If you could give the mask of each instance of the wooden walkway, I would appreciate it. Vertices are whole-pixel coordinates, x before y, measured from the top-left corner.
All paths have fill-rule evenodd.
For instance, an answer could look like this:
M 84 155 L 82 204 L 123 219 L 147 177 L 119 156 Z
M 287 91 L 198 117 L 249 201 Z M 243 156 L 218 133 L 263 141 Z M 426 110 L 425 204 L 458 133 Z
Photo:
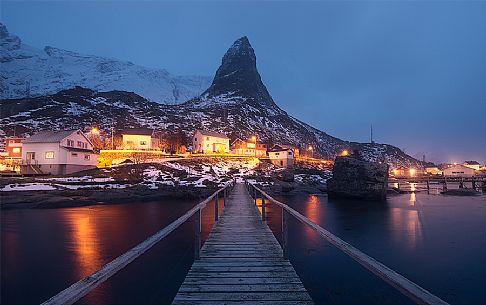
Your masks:
M 196 259 L 174 299 L 173 304 L 313 304 L 312 300 L 289 261 L 284 259 L 281 247 L 266 223 L 261 220 L 261 215 L 253 200 L 247 192 L 244 184 L 238 182 L 226 201 L 226 205 L 221 214 L 219 220 L 214 226 L 207 240 L 201 250 L 200 259 Z

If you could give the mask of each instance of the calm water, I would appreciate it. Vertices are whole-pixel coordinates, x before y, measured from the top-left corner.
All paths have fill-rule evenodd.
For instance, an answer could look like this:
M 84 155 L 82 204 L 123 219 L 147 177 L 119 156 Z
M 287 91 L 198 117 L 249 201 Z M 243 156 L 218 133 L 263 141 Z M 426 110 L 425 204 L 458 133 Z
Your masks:
M 449 302 L 455 304 L 486 304 L 486 196 L 472 197 L 449 197 L 419 193 L 390 197 L 386 203 L 364 203 L 349 201 L 337 202 L 328 200 L 326 196 L 297 196 L 280 198 L 309 218 L 366 253 Z M 176 219 L 197 202 L 169 201 L 58 209 L 1 211 L 1 292 L 2 304 L 17 303 L 40 303 L 76 281 L 94 271 Z M 312 296 L 318 303 L 341 304 L 411 304 L 409 300 L 319 237 L 311 230 L 291 219 L 289 236 L 290 258 Z M 80 301 L 81 304 L 97 304 L 170 303 L 192 262 L 193 256 L 193 221 L 184 225 L 145 254 Z M 269 204 L 267 212 L 269 224 L 279 238 L 281 210 Z M 213 210 L 207 207 L 203 214 L 204 238 L 212 224 Z

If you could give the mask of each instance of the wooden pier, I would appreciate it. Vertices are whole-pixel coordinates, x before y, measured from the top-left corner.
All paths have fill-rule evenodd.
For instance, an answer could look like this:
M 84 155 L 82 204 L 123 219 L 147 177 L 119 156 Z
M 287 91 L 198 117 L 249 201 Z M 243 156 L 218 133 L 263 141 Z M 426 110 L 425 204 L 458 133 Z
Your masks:
M 172 304 L 203 304 L 232 303 L 245 304 L 245 302 L 253 304 L 314 304 L 291 264 L 284 258 L 282 249 L 270 229 L 262 219 L 261 215 L 254 201 L 245 188 L 244 184 L 237 184 L 235 188 L 227 198 L 225 207 L 200 252 L 199 259 L 196 259 L 179 290 Z
M 290 216 L 315 232 L 328 242 L 409 298 L 417 304 L 448 305 L 445 301 L 374 259 L 318 225 L 287 205 L 274 199 L 256 185 L 247 182 L 244 184 L 233 181 L 221 188 L 170 224 L 101 268 L 68 287 L 42 304 L 73 304 L 147 251 L 188 220 L 194 217 L 195 229 L 195 252 L 193 264 L 173 301 L 175 304 L 312 304 L 313 301 L 289 261 L 288 248 L 288 220 Z M 273 204 L 282 209 L 282 249 L 265 222 L 265 208 L 266 204 Z M 215 223 L 207 240 L 201 249 L 201 210 L 213 202 Z M 218 210 L 218 200 L 221 196 L 226 205 L 220 214 Z M 255 203 L 261 200 L 261 214 Z

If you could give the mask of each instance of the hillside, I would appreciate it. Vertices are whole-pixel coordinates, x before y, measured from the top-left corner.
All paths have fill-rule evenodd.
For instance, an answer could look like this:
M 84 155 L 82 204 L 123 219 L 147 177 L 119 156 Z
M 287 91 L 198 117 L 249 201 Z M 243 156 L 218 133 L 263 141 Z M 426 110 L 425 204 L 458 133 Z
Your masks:
M 397 165 L 419 165 L 419 161 L 407 155 L 397 148 L 386 144 L 352 143 L 331 136 L 289 115 L 277 105 L 268 92 L 256 68 L 256 56 L 247 38 L 243 37 L 237 40 L 226 53 L 210 87 L 200 96 L 179 105 L 164 105 L 152 102 L 136 94 L 122 91 L 99 92 L 79 87 L 47 96 L 33 98 L 1 101 L 0 106 L 1 114 L 0 121 L 2 128 L 0 134 L 12 134 L 15 128 L 16 134 L 29 134 L 42 129 L 59 129 L 77 127 L 86 128 L 97 126 L 108 131 L 114 123 L 116 131 L 129 127 L 138 127 L 143 126 L 173 132 L 184 132 L 190 140 L 195 129 L 204 129 L 222 132 L 234 139 L 238 137 L 245 139 L 256 134 L 260 142 L 269 143 L 290 144 L 304 148 L 311 144 L 314 148 L 315 155 L 327 158 L 332 158 L 344 149 L 359 149 L 366 159 L 385 162 Z

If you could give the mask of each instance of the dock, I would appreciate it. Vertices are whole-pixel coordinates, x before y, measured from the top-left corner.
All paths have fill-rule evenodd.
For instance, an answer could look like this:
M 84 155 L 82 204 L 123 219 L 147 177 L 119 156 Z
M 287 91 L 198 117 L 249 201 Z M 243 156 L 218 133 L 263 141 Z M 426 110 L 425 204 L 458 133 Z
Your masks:
M 270 229 L 262 219 L 261 214 L 253 199 L 248 193 L 244 184 L 236 184 L 235 188 L 229 194 L 218 221 L 213 227 L 200 252 L 200 258 L 195 260 L 177 294 L 174 299 L 173 304 L 229 304 L 233 303 L 244 304 L 313 304 L 312 300 L 290 262 L 284 258 L 282 249 Z

